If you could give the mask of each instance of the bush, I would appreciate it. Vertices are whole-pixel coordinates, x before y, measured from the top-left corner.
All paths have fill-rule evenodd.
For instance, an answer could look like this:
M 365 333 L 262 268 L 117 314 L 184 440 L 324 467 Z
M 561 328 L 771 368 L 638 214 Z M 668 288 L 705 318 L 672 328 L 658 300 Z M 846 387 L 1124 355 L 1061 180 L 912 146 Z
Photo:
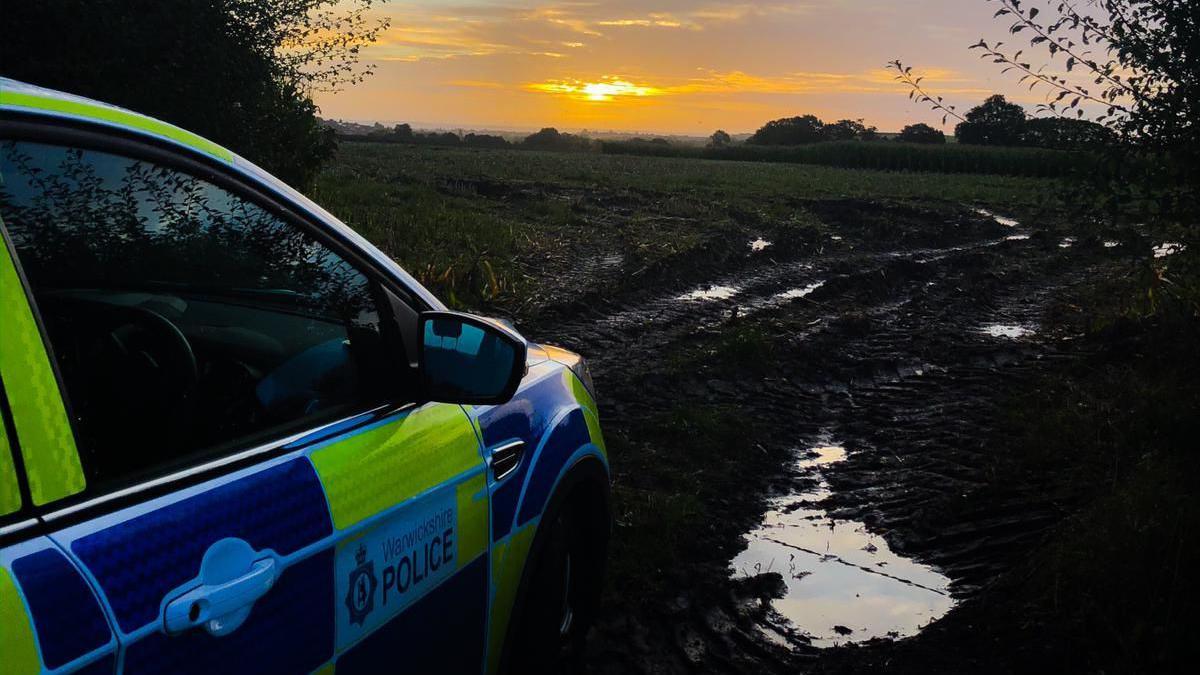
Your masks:
M 904 127 L 898 136 L 898 140 L 904 142 L 920 144 L 933 144 L 942 145 L 946 143 L 946 138 L 944 132 L 923 123 L 909 125 Z
M 820 119 L 812 115 L 806 115 L 797 117 L 785 118 L 771 121 L 759 129 L 746 142 L 753 145 L 781 145 L 785 146 L 806 144 L 819 142 L 826 139 L 823 132 L 825 125 Z
M 464 144 L 469 147 L 490 148 L 505 148 L 510 146 L 510 143 L 502 137 L 495 135 L 469 133 L 463 139 Z
M 560 132 L 554 128 L 543 128 L 543 129 L 525 138 L 521 145 L 526 148 L 544 150 L 593 150 L 593 142 L 588 138 Z
M 993 95 L 967 113 L 965 120 L 956 126 L 955 134 L 959 142 L 964 144 L 1014 146 L 1020 145 L 1025 130 L 1026 116 L 1025 110 L 1019 105 L 1008 102 L 1003 95 Z

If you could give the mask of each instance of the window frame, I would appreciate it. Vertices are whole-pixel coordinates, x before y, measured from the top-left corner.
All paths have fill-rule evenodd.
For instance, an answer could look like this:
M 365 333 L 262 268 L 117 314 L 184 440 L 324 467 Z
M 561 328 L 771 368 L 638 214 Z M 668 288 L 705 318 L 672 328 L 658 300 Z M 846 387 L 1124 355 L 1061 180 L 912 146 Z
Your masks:
M 434 308 L 402 279 L 382 268 L 379 262 L 325 219 L 267 183 L 218 160 L 176 144 L 99 123 L 6 110 L 0 112 L 0 141 L 31 142 L 97 151 L 148 162 L 202 179 L 255 205 L 293 227 L 297 227 L 342 258 L 367 278 L 378 306 L 383 337 L 389 349 L 404 351 L 400 330 L 386 296 L 388 291 L 419 314 Z M 347 414 L 249 445 L 233 445 L 215 455 L 202 455 L 163 472 L 98 489 L 90 484 L 79 493 L 37 507 L 28 501 L 18 514 L 27 519 L 5 524 L 0 533 L 0 544 L 12 536 L 32 536 L 86 520 L 264 462 L 295 450 L 294 443 L 324 430 L 363 417 L 363 424 L 427 403 L 420 397 L 414 400 L 388 400 L 357 406 Z M 14 262 L 52 367 L 77 445 L 80 441 L 71 404 L 43 320 L 17 255 Z M 87 477 L 90 458 L 80 451 L 80 461 Z M 27 480 L 22 460 L 18 474 L 24 486 Z M 19 439 L 13 439 L 14 454 L 20 454 Z M 7 238 L 7 227 L 0 223 L 0 236 Z

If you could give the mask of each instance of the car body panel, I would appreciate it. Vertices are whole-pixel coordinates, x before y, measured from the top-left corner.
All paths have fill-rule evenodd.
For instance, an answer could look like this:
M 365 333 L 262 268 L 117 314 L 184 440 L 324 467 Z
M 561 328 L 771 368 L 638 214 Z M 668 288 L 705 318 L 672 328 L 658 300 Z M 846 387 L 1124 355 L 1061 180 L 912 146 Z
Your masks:
M 0 653 L 4 654 L 5 673 L 72 672 L 90 668 L 111 672 L 118 645 L 100 601 L 80 571 L 48 537 L 36 537 L 28 541 L 0 549 Z
M 277 442 L 258 461 L 204 480 L 113 511 L 77 498 L 55 511 L 54 502 L 87 489 L 54 368 L 7 241 L 0 259 L 5 336 L 0 372 L 13 418 L 40 420 L 45 429 L 16 423 L 7 464 L 0 444 L 0 516 L 21 510 L 21 467 L 33 504 L 25 506 L 47 534 L 0 547 L 0 646 L 13 672 L 357 672 L 373 672 L 400 662 L 421 672 L 496 671 L 542 509 L 560 481 L 581 459 L 592 457 L 608 468 L 593 395 L 571 369 L 579 358 L 567 351 L 530 345 L 527 373 L 512 400 L 493 407 L 433 403 L 365 412 Z M 300 213 L 364 257 L 431 310 L 445 306 L 382 252 L 308 199 L 244 159 L 197 136 L 136 113 L 0 78 L 0 110 L 38 119 L 65 119 L 153 139 L 182 153 L 201 156 Z M 242 541 L 255 555 L 276 565 L 278 578 L 237 629 L 219 638 L 199 629 L 172 635 L 165 630 L 166 602 L 203 582 L 202 565 L 221 541 Z M 76 611 L 92 611 L 88 629 L 66 644 L 58 627 L 63 609 L 45 601 L 46 584 L 30 571 L 34 562 L 55 572 Z M 490 469 L 491 451 L 515 440 L 525 444 L 518 466 L 498 481 Z M 24 321 L 23 348 L 13 349 L 12 316 Z M 94 507 L 101 513 L 80 521 L 78 514 Z M 41 382 L 36 392 L 12 383 Z M 358 589 L 369 589 L 369 603 L 359 602 Z

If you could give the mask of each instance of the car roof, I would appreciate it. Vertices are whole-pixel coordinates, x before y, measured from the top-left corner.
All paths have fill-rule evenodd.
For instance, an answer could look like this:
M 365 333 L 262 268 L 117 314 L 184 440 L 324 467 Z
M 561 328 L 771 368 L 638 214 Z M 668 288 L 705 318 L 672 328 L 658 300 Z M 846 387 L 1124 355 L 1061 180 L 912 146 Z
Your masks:
M 0 109 L 22 111 L 62 118 L 82 120 L 122 129 L 184 146 L 220 161 L 232 164 L 236 156 L 233 152 L 198 135 L 157 119 L 116 106 L 7 78 L 0 77 Z

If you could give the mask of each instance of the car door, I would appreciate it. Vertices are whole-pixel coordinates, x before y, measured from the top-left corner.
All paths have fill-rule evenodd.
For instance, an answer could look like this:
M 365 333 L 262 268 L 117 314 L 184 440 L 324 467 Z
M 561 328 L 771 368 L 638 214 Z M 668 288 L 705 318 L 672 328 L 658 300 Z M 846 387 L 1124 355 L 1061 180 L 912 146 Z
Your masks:
M 377 672 L 385 668 L 472 672 L 482 664 L 488 590 L 488 493 L 478 433 L 462 406 L 421 402 L 406 337 L 422 306 L 395 280 L 371 266 L 367 257 L 261 185 L 198 158 L 92 132 L 25 125 L 0 137 L 0 217 L 68 413 L 55 434 L 25 436 L 16 424 L 26 469 L 42 458 L 70 454 L 81 470 L 79 485 L 34 509 L 42 537 L 89 581 L 119 646 L 119 672 L 307 672 L 335 666 L 338 672 Z
M 0 477 L 0 672 L 22 674 L 57 670 L 112 674 L 116 660 L 117 644 L 100 603 L 81 572 L 42 531 L 35 513 L 38 506 L 82 489 L 82 471 L 69 453 L 23 457 L 16 426 L 26 438 L 55 437 L 55 429 L 66 421 L 65 411 L 56 397 L 57 386 L 38 331 L 4 240 L 0 238 Z M 75 453 L 68 439 L 61 438 L 70 453 Z

